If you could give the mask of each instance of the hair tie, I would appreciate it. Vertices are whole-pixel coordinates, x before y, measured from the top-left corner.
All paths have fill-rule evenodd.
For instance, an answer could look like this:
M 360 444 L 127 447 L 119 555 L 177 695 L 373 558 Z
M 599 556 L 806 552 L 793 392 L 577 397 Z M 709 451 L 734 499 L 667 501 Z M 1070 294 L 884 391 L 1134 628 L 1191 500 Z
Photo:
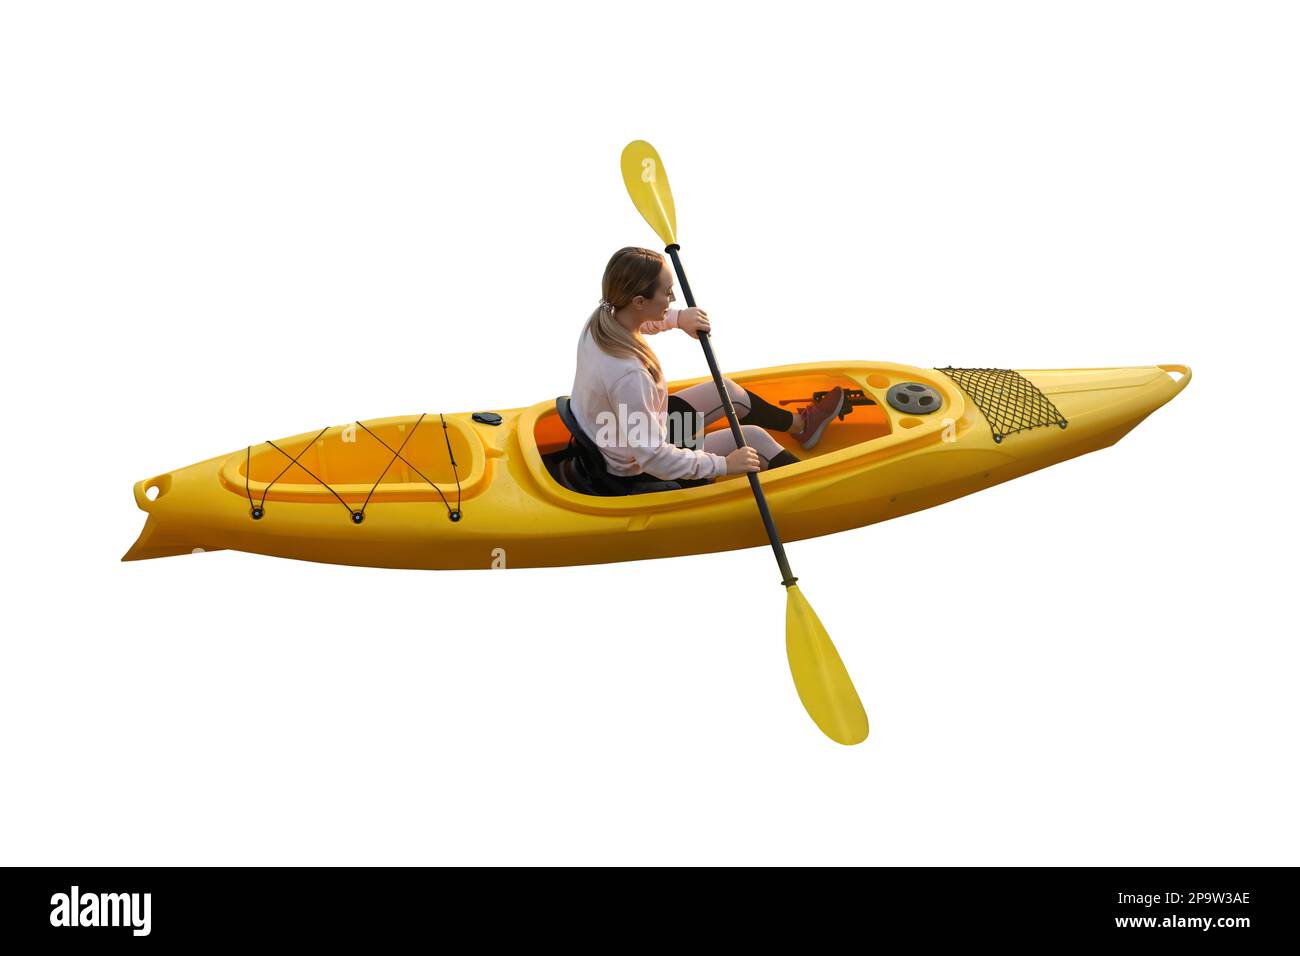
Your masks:
M 612 314 L 615 311 L 612 303 L 602 298 L 599 304 L 599 308 Z

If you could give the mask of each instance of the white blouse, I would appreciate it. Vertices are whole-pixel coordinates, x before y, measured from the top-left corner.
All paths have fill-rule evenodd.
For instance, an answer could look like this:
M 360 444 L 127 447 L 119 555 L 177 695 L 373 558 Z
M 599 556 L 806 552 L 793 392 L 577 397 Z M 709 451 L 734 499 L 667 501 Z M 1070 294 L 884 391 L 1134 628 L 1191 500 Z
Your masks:
M 575 378 L 570 396 L 571 408 L 579 425 L 601 450 L 611 475 L 630 476 L 643 473 L 665 480 L 717 478 L 726 474 L 726 458 L 705 451 L 678 447 L 667 441 L 667 391 L 665 385 L 654 381 L 648 369 L 635 356 L 616 357 L 600 349 L 585 326 L 578 345 Z M 664 319 L 645 322 L 638 331 L 648 335 L 677 327 L 678 309 L 669 309 Z

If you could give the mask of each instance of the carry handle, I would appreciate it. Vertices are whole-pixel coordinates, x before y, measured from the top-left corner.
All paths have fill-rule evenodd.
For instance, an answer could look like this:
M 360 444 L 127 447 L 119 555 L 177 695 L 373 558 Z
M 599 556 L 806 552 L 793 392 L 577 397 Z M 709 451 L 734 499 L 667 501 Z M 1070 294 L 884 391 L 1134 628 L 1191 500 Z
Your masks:
M 1157 367 L 1166 372 L 1176 372 L 1180 373 L 1182 377 L 1175 383 L 1177 391 L 1181 391 L 1190 381 L 1192 377 L 1191 369 L 1187 366 L 1179 364 L 1162 364 Z
M 136 482 L 132 489 L 138 508 L 147 513 L 151 512 L 154 505 L 169 490 L 172 476 L 168 474 Z M 151 500 L 147 495 L 147 490 L 153 487 L 157 487 L 157 494 Z

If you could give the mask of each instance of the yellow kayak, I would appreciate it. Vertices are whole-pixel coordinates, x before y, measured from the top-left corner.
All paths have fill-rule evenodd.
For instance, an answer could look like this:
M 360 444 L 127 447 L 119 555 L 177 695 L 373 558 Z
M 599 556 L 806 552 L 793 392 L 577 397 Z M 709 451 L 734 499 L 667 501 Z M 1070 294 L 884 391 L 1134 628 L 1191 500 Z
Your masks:
M 582 455 L 552 400 L 524 408 L 453 414 L 430 413 L 328 427 L 248 447 L 135 483 L 135 500 L 148 519 L 125 561 L 227 549 L 321 562 L 395 568 L 444 569 L 557 566 L 645 559 L 759 546 L 768 543 L 747 481 L 736 475 L 701 486 L 608 497 L 583 479 Z M 839 386 L 846 396 L 841 419 L 831 422 L 815 449 L 805 452 L 780 433 L 775 436 L 802 460 L 759 476 L 780 533 L 786 542 L 853 528 L 927 508 L 1114 443 L 1188 384 L 1192 373 L 1180 365 L 1068 370 L 932 369 L 868 362 L 828 362 L 754 370 L 727 376 L 774 404 L 796 406 Z M 707 379 L 669 383 L 670 392 Z

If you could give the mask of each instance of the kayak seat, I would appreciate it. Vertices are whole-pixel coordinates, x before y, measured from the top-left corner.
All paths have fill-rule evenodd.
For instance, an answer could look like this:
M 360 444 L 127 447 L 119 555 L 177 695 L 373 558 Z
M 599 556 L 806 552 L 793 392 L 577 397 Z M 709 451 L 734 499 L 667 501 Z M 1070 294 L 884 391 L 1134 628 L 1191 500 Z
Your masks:
M 577 493 L 600 496 L 618 496 L 676 490 L 684 487 L 676 481 L 644 481 L 633 484 L 618 482 L 611 478 L 603 456 L 594 441 L 584 432 L 572 412 L 569 395 L 556 398 L 557 415 L 571 436 L 569 448 L 543 457 L 549 471 L 559 484 Z

